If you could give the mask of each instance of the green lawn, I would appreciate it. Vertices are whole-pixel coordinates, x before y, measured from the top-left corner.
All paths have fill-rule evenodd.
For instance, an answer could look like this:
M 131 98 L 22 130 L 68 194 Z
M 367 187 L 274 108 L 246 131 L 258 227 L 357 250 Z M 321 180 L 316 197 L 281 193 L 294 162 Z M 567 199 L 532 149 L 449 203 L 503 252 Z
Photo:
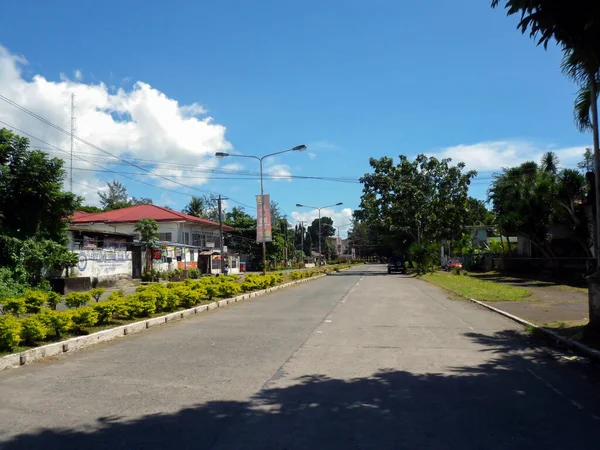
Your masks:
M 444 288 L 463 297 L 484 301 L 519 301 L 527 299 L 531 296 L 531 292 L 525 288 L 512 286 L 491 281 L 480 280 L 470 276 L 460 275 L 455 275 L 448 273 L 435 272 L 420 277 L 421 279 Z

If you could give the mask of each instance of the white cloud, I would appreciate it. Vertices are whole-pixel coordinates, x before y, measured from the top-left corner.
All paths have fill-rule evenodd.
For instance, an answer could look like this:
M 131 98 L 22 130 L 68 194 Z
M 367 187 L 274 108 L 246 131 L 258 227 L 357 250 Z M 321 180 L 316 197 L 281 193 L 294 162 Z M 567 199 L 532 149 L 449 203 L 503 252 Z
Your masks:
M 312 152 L 308 152 L 307 154 L 309 158 L 309 159 L 314 160 L 317 156 L 318 155 Z
M 270 166 L 265 169 L 265 173 L 272 176 L 277 177 L 273 181 L 285 180 L 292 181 L 291 176 L 290 167 L 285 164 L 275 164 Z
M 321 209 L 321 217 L 328 217 L 332 218 L 335 227 L 341 227 L 340 234 L 342 237 L 346 237 L 352 217 L 353 210 L 350 208 L 344 208 L 340 210 L 336 210 L 332 208 Z M 307 209 L 306 210 L 292 211 L 291 215 L 294 221 L 294 225 L 300 223 L 300 221 L 306 221 L 305 226 L 311 225 L 313 221 L 319 217 L 318 210 L 316 209 L 311 210 Z
M 493 141 L 454 146 L 446 148 L 436 152 L 431 152 L 427 155 L 439 158 L 450 158 L 455 162 L 464 162 L 467 168 L 482 171 L 495 171 L 507 167 L 512 167 L 527 161 L 534 161 L 539 162 L 544 152 L 553 151 L 558 155 L 561 166 L 566 167 L 573 167 L 580 161 L 585 150 L 586 146 L 561 148 L 537 145 L 531 142 L 523 141 L 508 141 Z
M 66 130 L 70 127 L 71 94 L 75 94 L 76 112 L 76 135 L 107 151 L 124 158 L 139 158 L 162 162 L 188 164 L 192 162 L 204 168 L 218 166 L 213 154 L 218 151 L 230 151 L 232 146 L 225 137 L 226 127 L 215 123 L 211 117 L 197 118 L 207 110 L 197 103 L 183 105 L 146 83 L 137 80 L 129 90 L 119 88 L 112 90 L 104 83 L 96 84 L 83 84 L 81 70 L 74 71 L 74 81 L 61 74 L 60 81 L 51 81 L 39 74 L 30 78 L 23 75 L 24 66 L 28 63 L 24 57 L 13 54 L 0 45 L 0 93 L 13 101 Z M 41 122 L 4 102 L 0 101 L 0 120 L 64 150 L 69 150 L 70 137 Z M 82 142 L 76 142 L 76 155 L 118 171 L 132 171 L 136 169 L 125 166 L 111 166 L 110 158 Z M 191 185 L 200 185 L 207 182 L 207 177 L 185 170 L 160 168 L 150 165 L 149 169 L 167 176 L 180 177 L 177 181 Z M 74 170 L 74 180 L 90 185 L 96 178 L 96 173 Z M 98 169 L 90 163 L 77 160 L 75 167 Z M 87 200 L 96 202 L 95 193 L 85 193 Z M 49 146 L 30 138 L 32 146 Z M 53 155 L 69 159 L 67 155 L 53 150 Z M 153 178 L 145 176 L 139 179 L 149 181 Z M 124 180 L 128 185 L 134 183 Z M 162 180 L 167 185 L 172 184 Z

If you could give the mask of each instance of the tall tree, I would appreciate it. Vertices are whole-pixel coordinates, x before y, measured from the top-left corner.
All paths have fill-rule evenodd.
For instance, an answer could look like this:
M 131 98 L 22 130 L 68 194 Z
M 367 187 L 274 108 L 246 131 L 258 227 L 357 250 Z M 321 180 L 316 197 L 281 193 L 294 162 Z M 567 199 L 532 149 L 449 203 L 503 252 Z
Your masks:
M 146 263 L 147 269 L 152 269 L 152 250 L 156 248 L 159 237 L 157 222 L 153 219 L 149 218 L 144 218 L 137 222 L 135 226 L 134 231 L 140 235 L 140 241 L 146 251 Z
M 585 173 L 594 172 L 595 168 L 594 167 L 594 160 L 592 151 L 588 148 L 587 147 L 584 153 L 582 161 L 580 161 L 577 165 L 577 167 Z
M 520 14 L 521 18 L 518 27 L 522 33 L 529 32 L 530 37 L 537 38 L 537 44 L 546 47 L 552 39 L 563 49 L 563 71 L 577 83 L 580 89 L 575 102 L 575 120 L 580 129 L 591 129 L 593 140 L 595 191 L 595 220 L 596 276 L 590 279 L 590 321 L 587 332 L 594 337 L 600 337 L 600 135 L 598 119 L 598 92 L 600 84 L 600 3 L 596 0 L 572 0 L 568 1 L 546 0 L 503 0 L 508 15 Z M 501 0 L 492 0 L 492 7 L 497 7 Z
M 590 233 L 588 220 L 582 205 L 586 190 L 585 177 L 574 169 L 565 169 L 555 174 L 543 169 L 534 162 L 527 162 L 515 168 L 504 169 L 502 174 L 496 176 L 489 190 L 489 198 L 492 202 L 498 226 L 504 235 L 518 234 L 528 238 L 548 260 L 553 261 L 554 257 L 552 246 L 552 229 L 560 224 L 570 230 L 575 241 L 580 247 L 583 255 L 590 256 Z
M 0 230 L 0 266 L 5 266 L 16 272 L 25 271 L 30 282 L 36 284 L 40 282 L 50 269 L 61 269 L 73 266 L 73 257 L 69 253 L 66 246 L 68 225 L 71 217 L 80 204 L 81 199 L 73 194 L 63 190 L 63 183 L 66 176 L 61 159 L 49 157 L 39 150 L 29 150 L 29 140 L 19 136 L 6 129 L 0 129 L 0 215 L 2 223 Z
M 108 211 L 132 206 L 128 196 L 126 188 L 118 179 L 111 182 L 107 182 L 107 191 L 98 191 L 98 195 L 100 199 L 100 203 L 105 211 Z
M 439 159 L 419 154 L 413 162 L 402 154 L 396 165 L 392 158 L 370 159 L 370 164 L 374 172 L 366 174 L 361 178 L 363 186 L 360 208 L 355 213 L 355 218 L 361 222 L 385 232 L 396 248 L 405 243 L 408 238 L 409 242 L 421 240 L 437 241 L 460 237 L 467 218 L 468 187 L 472 178 L 476 175 L 476 171 L 465 171 L 465 163 L 451 164 L 451 159 Z
M 181 212 L 197 217 L 218 222 L 219 218 L 218 213 L 217 203 L 216 199 L 207 195 L 200 196 L 193 196 L 188 204 Z

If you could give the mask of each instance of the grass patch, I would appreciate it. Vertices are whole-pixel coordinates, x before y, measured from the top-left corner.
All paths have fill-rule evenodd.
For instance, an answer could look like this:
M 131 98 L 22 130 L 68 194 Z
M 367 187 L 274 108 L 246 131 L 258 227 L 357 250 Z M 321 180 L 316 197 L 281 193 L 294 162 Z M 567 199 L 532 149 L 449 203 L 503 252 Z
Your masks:
M 470 276 L 462 275 L 455 275 L 447 273 L 436 272 L 420 276 L 421 279 L 439 286 L 463 297 L 467 298 L 471 298 L 483 301 L 521 301 L 526 299 L 531 296 L 531 292 L 527 289 L 522 287 L 517 287 L 496 282 L 478 279 Z

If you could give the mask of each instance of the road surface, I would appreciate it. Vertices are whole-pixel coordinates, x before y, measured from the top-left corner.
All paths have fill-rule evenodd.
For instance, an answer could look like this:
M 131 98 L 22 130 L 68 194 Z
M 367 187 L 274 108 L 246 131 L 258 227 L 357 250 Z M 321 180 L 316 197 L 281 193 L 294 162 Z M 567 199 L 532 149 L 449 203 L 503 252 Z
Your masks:
M 532 347 L 519 325 L 468 302 L 451 300 L 439 289 L 408 276 L 386 274 L 385 266 L 376 265 L 357 268 L 256 299 L 48 361 L 0 373 L 0 449 L 16 449 L 451 449 L 600 448 L 600 397 L 597 368 L 587 362 L 573 361 Z

